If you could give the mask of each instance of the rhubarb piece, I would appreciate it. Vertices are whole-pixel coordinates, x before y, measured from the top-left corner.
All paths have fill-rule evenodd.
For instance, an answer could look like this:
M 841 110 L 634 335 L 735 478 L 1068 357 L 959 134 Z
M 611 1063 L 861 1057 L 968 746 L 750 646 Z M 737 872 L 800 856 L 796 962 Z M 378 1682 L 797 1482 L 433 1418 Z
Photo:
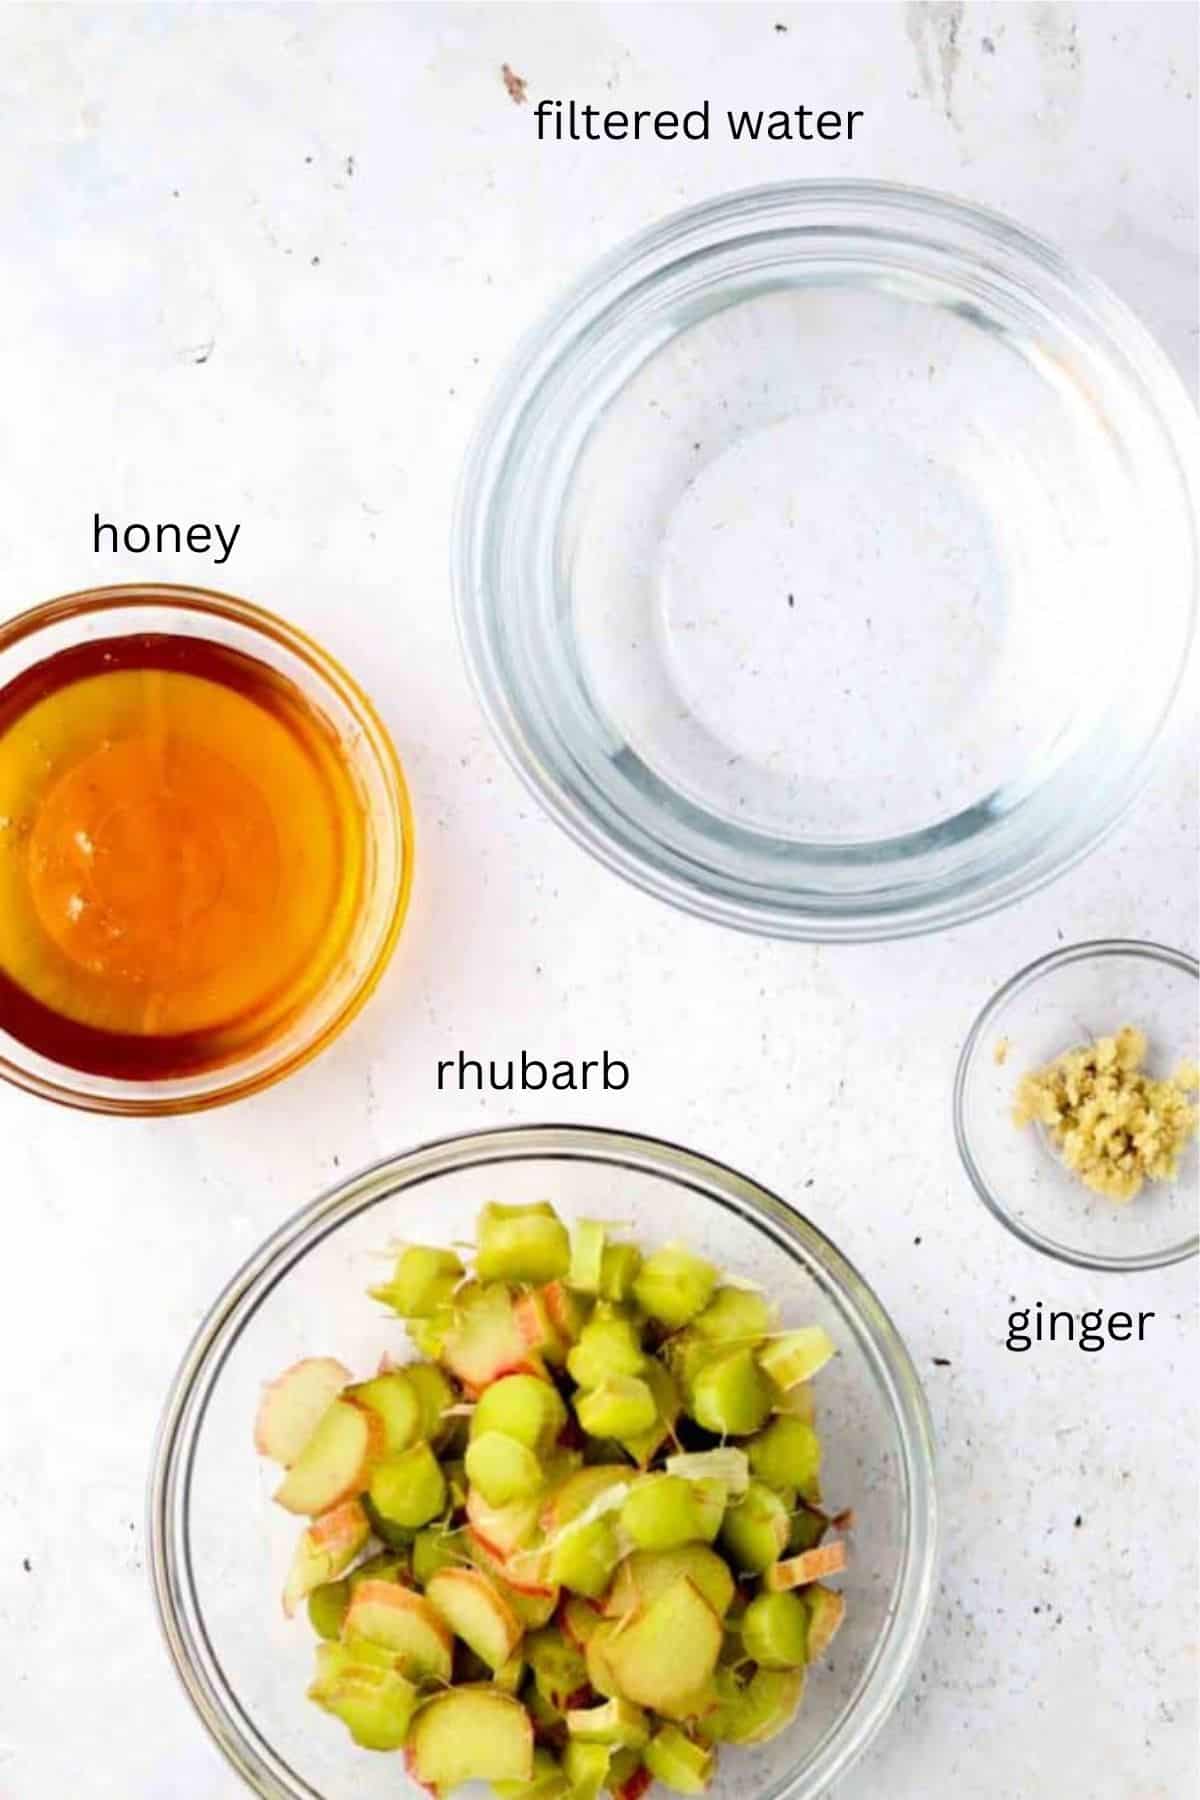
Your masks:
M 649 1317 L 672 1330 L 680 1329 L 706 1307 L 716 1287 L 717 1273 L 713 1266 L 680 1246 L 670 1245 L 653 1253 L 645 1259 L 634 1283 L 634 1294 L 638 1304 Z
M 656 1474 L 638 1478 L 633 1484 L 620 1514 L 622 1526 L 638 1549 L 666 1551 L 694 1541 L 711 1542 L 719 1530 L 724 1509 L 724 1490 L 719 1484 L 690 1482 L 676 1475 Z
M 557 1713 L 565 1715 L 569 1707 L 576 1703 L 576 1696 L 586 1694 L 589 1684 L 588 1668 L 581 1650 L 565 1639 L 557 1629 L 547 1628 L 531 1634 L 525 1639 L 524 1651 L 536 1688 Z
M 655 1404 L 655 1415 L 651 1424 L 644 1430 L 632 1435 L 622 1435 L 619 1441 L 623 1450 L 642 1468 L 647 1467 L 667 1441 L 671 1439 L 682 1408 L 682 1403 L 678 1385 L 670 1370 L 660 1361 L 650 1357 L 645 1365 L 640 1378 L 649 1389 Z
M 536 1598 L 547 1595 L 556 1596 L 558 1592 L 549 1575 L 550 1554 L 548 1548 L 539 1540 L 526 1548 L 516 1550 L 507 1558 L 499 1558 L 485 1545 L 472 1528 L 466 1533 L 465 1548 L 472 1562 L 490 1577 L 514 1606 L 516 1595 L 521 1594 Z
M 468 1297 L 466 1304 L 457 1305 L 439 1357 L 471 1394 L 477 1395 L 504 1375 L 521 1372 L 539 1375 L 545 1372 L 526 1342 L 515 1313 L 512 1297 L 504 1286 L 481 1288 Z
M 698 1424 L 717 1435 L 746 1435 L 758 1431 L 770 1415 L 772 1399 L 769 1385 L 758 1369 L 753 1348 L 745 1347 L 728 1350 L 703 1362 L 694 1375 L 688 1393 L 689 1411 Z
M 548 1202 L 527 1206 L 507 1206 L 491 1203 L 483 1208 L 477 1220 L 475 1269 L 479 1280 L 539 1284 L 566 1277 L 570 1261 L 570 1247 L 567 1231 Z
M 462 1783 L 476 1780 L 529 1783 L 534 1771 L 533 1727 L 525 1708 L 515 1699 L 487 1687 L 462 1687 L 439 1695 L 422 1705 L 413 1720 L 408 1751 L 409 1768 L 416 1780 L 435 1792 L 452 1790 Z
M 547 1381 L 528 1374 L 513 1374 L 497 1380 L 480 1397 L 471 1421 L 471 1437 L 475 1438 L 491 1431 L 502 1433 L 539 1453 L 549 1451 L 567 1423 L 567 1410 L 556 1389 Z
M 595 1599 L 605 1592 L 622 1553 L 611 1514 L 575 1524 L 562 1532 L 550 1545 L 550 1579 L 575 1593 Z
M 383 1450 L 388 1454 L 405 1450 L 422 1437 L 422 1409 L 417 1393 L 406 1373 L 394 1369 L 348 1389 L 346 1397 L 374 1412 L 380 1420 L 384 1435 Z
M 682 1579 L 689 1579 L 719 1618 L 724 1618 L 734 1598 L 735 1584 L 728 1567 L 720 1556 L 703 1544 L 691 1543 L 670 1551 L 637 1551 L 622 1561 L 603 1606 L 605 1617 L 619 1617 L 650 1606 L 662 1594 Z
M 460 1564 L 462 1554 L 455 1548 L 456 1536 L 436 1525 L 418 1530 L 411 1544 L 411 1563 L 413 1579 L 423 1588 L 439 1569 Z
M 615 1672 L 609 1659 L 609 1654 L 612 1644 L 624 1625 L 620 1619 L 604 1621 L 588 1641 L 584 1652 L 588 1681 L 594 1692 L 606 1698 L 621 1697 Z
M 668 1724 L 655 1734 L 643 1752 L 644 1763 L 652 1776 L 674 1792 L 686 1795 L 703 1794 L 710 1783 L 715 1760 L 713 1751 L 689 1738 L 676 1725 Z
M 567 1369 L 573 1380 L 584 1389 L 594 1389 L 613 1376 L 639 1376 L 647 1362 L 638 1330 L 633 1321 L 619 1314 L 598 1310 L 582 1329 L 579 1339 L 567 1356 Z
M 773 1412 L 778 1415 L 795 1417 L 810 1425 L 814 1423 L 816 1410 L 814 1393 L 810 1384 L 802 1383 L 785 1392 L 777 1393 L 773 1400 Z
M 513 1302 L 514 1315 L 521 1335 L 530 1353 L 553 1368 L 562 1368 L 565 1364 L 570 1342 L 554 1321 L 546 1296 L 550 1289 L 535 1289 L 522 1292 Z
M 564 1281 L 556 1281 L 545 1285 L 540 1291 L 549 1317 L 556 1331 L 568 1346 L 577 1343 L 590 1315 L 589 1305 L 583 1298 L 572 1291 Z
M 450 1628 L 494 1671 L 506 1663 L 521 1641 L 523 1630 L 520 1620 L 490 1581 L 480 1571 L 443 1569 L 432 1577 L 426 1590 L 426 1599 Z
M 602 1257 L 599 1284 L 599 1295 L 602 1300 L 615 1303 L 626 1303 L 633 1298 L 634 1286 L 642 1264 L 641 1252 L 634 1246 L 625 1244 L 605 1244 Z
M 585 1743 L 594 1743 L 616 1748 L 637 1748 L 648 1742 L 649 1728 L 644 1710 L 616 1697 L 596 1706 L 569 1709 L 565 1715 L 569 1735 Z
M 563 1772 L 570 1784 L 570 1800 L 598 1800 L 607 1782 L 612 1752 L 609 1747 L 583 1741 L 569 1737 L 562 1753 Z
M 347 1400 L 336 1400 L 326 1409 L 310 1439 L 289 1470 L 274 1496 L 277 1503 L 293 1514 L 319 1515 L 362 1493 L 368 1485 L 372 1466 L 383 1451 L 383 1427 L 376 1414 Z
M 488 1431 L 468 1444 L 465 1467 L 469 1481 L 480 1490 L 491 1506 L 501 1507 L 538 1493 L 543 1485 L 543 1475 L 537 1456 L 523 1444 L 500 1432 Z
M 820 1441 L 813 1427 L 796 1418 L 778 1415 L 746 1447 L 751 1470 L 758 1479 L 777 1489 L 796 1489 L 806 1499 L 818 1499 L 821 1462 Z
M 570 1800 L 570 1784 L 555 1755 L 548 1749 L 538 1747 L 534 1749 L 532 1773 L 529 1781 L 513 1782 L 501 1781 L 493 1783 L 493 1793 L 497 1800 Z
M 554 1588 L 533 1593 L 505 1585 L 500 1586 L 501 1592 L 526 1631 L 542 1630 L 553 1618 L 560 1604 L 560 1589 Z
M 844 1540 L 839 1539 L 775 1564 L 764 1573 L 764 1587 L 770 1592 L 781 1592 L 820 1581 L 825 1577 L 843 1571 L 846 1563 Z
M 447 1250 L 414 1245 L 405 1248 L 396 1260 L 391 1278 L 387 1283 L 369 1288 L 369 1295 L 388 1306 L 398 1315 L 406 1319 L 428 1319 L 449 1304 L 465 1272 L 457 1255 Z
M 455 1422 L 445 1416 L 455 1403 L 455 1392 L 445 1374 L 430 1361 L 407 1364 L 402 1371 L 416 1395 L 420 1413 L 420 1426 L 417 1436 L 424 1439 L 436 1448 L 441 1449 Z
M 334 1641 L 340 1638 L 343 1624 L 350 1601 L 350 1583 L 343 1578 L 323 1583 L 312 1590 L 308 1595 L 307 1610 L 310 1624 L 318 1637 L 327 1641 Z
M 315 1590 L 342 1574 L 360 1553 L 369 1536 L 369 1523 L 361 1504 L 356 1499 L 341 1503 L 315 1519 L 302 1533 L 291 1563 L 283 1595 L 283 1609 L 286 1616 L 292 1617 L 300 1603 Z
M 628 1488 L 631 1471 L 623 1464 L 604 1464 L 581 1469 L 568 1476 L 552 1490 L 543 1508 L 540 1523 L 548 1537 L 558 1533 L 563 1527 L 579 1518 L 607 1494 L 614 1494 L 614 1507 L 618 1510 L 624 1498 L 624 1492 L 617 1495 L 616 1490 Z
M 785 1502 L 771 1489 L 761 1482 L 753 1481 L 744 1496 L 727 1507 L 721 1529 L 721 1543 L 738 1574 L 758 1575 L 778 1561 L 788 1546 L 791 1521 Z
M 724 1446 L 705 1451 L 679 1454 L 666 1459 L 666 1472 L 693 1482 L 719 1482 L 729 1499 L 739 1498 L 747 1492 L 750 1481 L 749 1465 L 745 1452 L 736 1446 Z
M 421 1442 L 378 1463 L 370 1478 L 368 1497 L 372 1511 L 385 1526 L 410 1533 L 426 1525 L 442 1513 L 446 1501 L 447 1485 L 442 1469 L 428 1444 Z
M 401 1674 L 413 1682 L 446 1684 L 451 1680 L 453 1637 L 439 1613 L 425 1596 L 393 1582 L 370 1580 L 357 1585 L 344 1624 L 344 1637 L 365 1639 L 392 1651 Z
M 472 1488 L 468 1493 L 466 1507 L 468 1523 L 478 1539 L 497 1559 L 506 1560 L 515 1552 L 532 1544 L 538 1535 L 538 1523 L 543 1501 L 539 1495 L 519 1499 L 501 1506 L 495 1506 L 488 1502 L 478 1489 Z
M 442 1357 L 461 1316 L 461 1305 L 457 1303 L 440 1308 L 429 1319 L 409 1320 L 406 1325 L 407 1335 L 422 1358 L 435 1362 Z
M 309 1699 L 344 1723 L 354 1741 L 364 1749 L 383 1752 L 396 1751 L 405 1745 L 418 1697 L 417 1690 L 397 1671 L 358 1659 L 355 1651 L 346 1645 L 322 1645 L 318 1652 L 318 1673 L 308 1690 Z
M 648 1430 L 653 1426 L 658 1415 L 653 1393 L 646 1381 L 631 1375 L 613 1375 L 594 1388 L 576 1395 L 575 1408 L 581 1428 L 591 1436 L 622 1440 Z
M 758 1345 L 774 1329 L 775 1311 L 766 1299 L 756 1291 L 730 1286 L 719 1287 L 705 1308 L 691 1322 L 690 1329 L 698 1338 L 714 1343 Z
M 567 1639 L 582 1652 L 602 1621 L 603 1616 L 594 1603 L 581 1596 L 569 1593 L 563 1602 L 559 1614 L 559 1623 Z
M 576 1222 L 570 1233 L 570 1262 L 566 1279 L 569 1286 L 579 1292 L 592 1296 L 599 1294 L 607 1227 L 600 1221 L 584 1219 Z
M 787 1392 L 812 1378 L 835 1354 L 835 1346 L 823 1327 L 813 1326 L 783 1333 L 765 1344 L 759 1353 L 759 1365 L 780 1390 Z
M 761 1667 L 775 1670 L 801 1668 L 809 1660 L 808 1643 L 809 1610 L 805 1601 L 793 1592 L 768 1592 L 756 1596 L 748 1605 L 742 1620 L 742 1637 L 745 1654 Z
M 758 1669 L 733 1703 L 724 1705 L 705 1722 L 704 1730 L 724 1742 L 742 1745 L 765 1743 L 778 1735 L 791 1723 L 803 1695 L 805 1675 L 803 1670 L 778 1671 Z
M 491 1678 L 498 1690 L 515 1696 L 518 1695 L 526 1674 L 527 1666 L 525 1659 L 519 1649 L 493 1674 Z
M 822 1542 L 829 1528 L 830 1522 L 826 1514 L 818 1508 L 798 1501 L 791 1515 L 791 1526 L 787 1549 L 788 1555 L 795 1555 L 814 1548 Z
M 309 1358 L 298 1362 L 264 1387 L 254 1425 L 254 1444 L 258 1453 L 289 1469 L 307 1447 L 324 1415 L 351 1380 L 350 1371 L 333 1358 Z
M 808 1612 L 807 1649 L 809 1662 L 815 1662 L 824 1655 L 841 1625 L 845 1612 L 845 1600 L 842 1594 L 817 1583 L 805 1589 L 804 1598 Z
M 643 1613 L 605 1645 L 605 1655 L 615 1677 L 620 1694 L 639 1705 L 659 1711 L 698 1691 L 715 1669 L 723 1638 L 720 1620 L 694 1584 L 683 1578 L 661 1593 Z

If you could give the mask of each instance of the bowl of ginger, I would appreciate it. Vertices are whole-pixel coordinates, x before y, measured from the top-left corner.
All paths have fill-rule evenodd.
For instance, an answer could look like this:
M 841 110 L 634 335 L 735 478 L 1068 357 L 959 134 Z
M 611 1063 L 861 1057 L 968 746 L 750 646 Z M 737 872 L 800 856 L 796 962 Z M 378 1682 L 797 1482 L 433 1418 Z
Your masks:
M 975 1021 L 960 1056 L 954 1091 L 955 1132 L 964 1167 L 979 1197 L 996 1217 L 1026 1243 L 1063 1261 L 1089 1267 L 1134 1270 L 1177 1262 L 1197 1252 L 1197 1130 L 1200 1123 L 1200 1069 L 1197 1062 L 1198 964 L 1185 952 L 1141 941 L 1103 941 L 1064 947 L 1023 969 L 996 992 Z

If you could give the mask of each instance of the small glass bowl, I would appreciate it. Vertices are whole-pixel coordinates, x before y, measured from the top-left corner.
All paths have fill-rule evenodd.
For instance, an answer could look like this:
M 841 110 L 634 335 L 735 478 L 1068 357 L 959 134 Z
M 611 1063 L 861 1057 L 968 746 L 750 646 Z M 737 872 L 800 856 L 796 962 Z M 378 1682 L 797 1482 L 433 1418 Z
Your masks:
M 465 470 L 456 529 L 455 578 L 463 645 L 492 728 L 519 773 L 559 824 L 612 869 L 679 907 L 750 931 L 809 940 L 863 940 L 929 931 L 984 914 L 1034 890 L 1089 852 L 1141 789 L 1176 697 L 1195 625 L 1196 415 L 1172 366 L 1130 312 L 1097 281 L 1007 219 L 936 194 L 886 184 L 813 182 L 749 189 L 669 217 L 595 265 L 522 344 L 495 394 Z
M 643 1243 L 679 1237 L 735 1276 L 760 1283 L 780 1304 L 784 1321 L 824 1323 L 840 1350 L 817 1384 L 828 1500 L 855 1511 L 846 1577 L 847 1618 L 830 1659 L 812 1671 L 800 1717 L 780 1738 L 755 1750 L 729 1749 L 711 1793 L 714 1800 L 817 1800 L 865 1748 L 899 1697 L 916 1659 L 934 1590 L 937 1509 L 931 1428 L 918 1377 L 893 1325 L 861 1277 L 811 1223 L 747 1177 L 685 1150 L 646 1138 L 580 1127 L 517 1127 L 431 1143 L 366 1171 L 312 1203 L 270 1238 L 220 1295 L 185 1356 L 164 1412 L 151 1484 L 149 1536 L 156 1600 L 171 1656 L 200 1718 L 231 1763 L 263 1800 L 384 1800 L 408 1792 L 398 1758 L 365 1755 L 305 1698 L 315 1642 L 304 1618 L 285 1622 L 278 1600 L 298 1526 L 269 1501 L 279 1475 L 254 1455 L 250 1431 L 263 1381 L 306 1354 L 333 1353 L 355 1368 L 373 1369 L 385 1349 L 401 1360 L 412 1353 L 401 1324 L 370 1305 L 363 1291 L 387 1265 L 386 1248 L 396 1238 L 446 1243 L 471 1239 L 479 1206 L 550 1198 L 565 1218 L 616 1217 Z
M 1019 1077 L 1077 1046 L 1130 1024 L 1146 1032 L 1150 1073 L 1161 1078 L 1197 1055 L 1198 961 L 1183 952 L 1146 942 L 1114 940 L 1082 943 L 1057 950 L 1020 971 L 990 999 L 970 1031 L 958 1062 L 953 1101 L 955 1135 L 962 1160 L 975 1190 L 996 1218 L 1031 1247 L 1078 1266 L 1129 1272 L 1177 1263 L 1197 1252 L 1197 1153 L 1194 1139 L 1184 1153 L 1177 1178 L 1171 1183 L 1147 1182 L 1136 1199 L 1124 1205 L 1088 1191 L 1060 1160 L 1044 1131 L 1036 1125 L 1015 1128 L 1011 1113 Z
M 375 990 L 402 926 L 411 881 L 412 821 L 405 781 L 388 733 L 363 691 L 327 652 L 284 621 L 240 598 L 180 585 L 148 583 L 101 588 L 62 596 L 0 624 L 0 689 L 43 660 L 92 638 L 161 633 L 205 638 L 255 658 L 292 683 L 327 726 L 360 790 L 367 840 L 367 860 L 361 901 L 350 942 L 328 982 L 273 1040 L 241 1058 L 211 1070 L 168 1080 L 109 1079 L 61 1064 L 34 1052 L 0 1025 L 0 1076 L 37 1095 L 84 1110 L 138 1116 L 187 1113 L 235 1100 L 276 1082 L 315 1056 L 343 1030 Z

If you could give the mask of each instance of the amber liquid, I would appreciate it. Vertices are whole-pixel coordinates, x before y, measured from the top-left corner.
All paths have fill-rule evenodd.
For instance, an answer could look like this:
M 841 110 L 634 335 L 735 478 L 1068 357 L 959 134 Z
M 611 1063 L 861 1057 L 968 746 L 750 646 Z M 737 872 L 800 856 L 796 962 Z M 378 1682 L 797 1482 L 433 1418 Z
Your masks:
M 288 1030 L 344 956 L 362 899 L 368 834 L 361 796 L 335 731 L 292 683 L 257 659 L 208 640 L 164 634 L 110 638 L 66 650 L 33 667 L 0 691 L 0 1027 L 34 1051 L 68 1067 L 115 1079 L 160 1080 L 210 1071 L 262 1050 Z

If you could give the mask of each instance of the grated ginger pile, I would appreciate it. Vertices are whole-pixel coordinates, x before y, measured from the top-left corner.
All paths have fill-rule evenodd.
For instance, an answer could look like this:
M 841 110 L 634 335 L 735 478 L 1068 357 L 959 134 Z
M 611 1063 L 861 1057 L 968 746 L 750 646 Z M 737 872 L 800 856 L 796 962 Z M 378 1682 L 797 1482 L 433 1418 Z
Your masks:
M 1093 1044 L 1068 1050 L 1056 1060 L 1023 1076 L 1016 1090 L 1013 1118 L 1019 1128 L 1034 1122 L 1042 1124 L 1066 1165 L 1090 1189 L 1122 1204 L 1136 1198 L 1147 1179 L 1161 1181 L 1174 1179 L 1182 1152 L 1197 1130 L 1200 1112 L 1192 1097 L 1200 1090 L 1200 1067 L 1186 1062 L 1169 1079 L 1155 1080 L 1142 1068 L 1148 1046 L 1143 1031 L 1126 1024 L 1115 1035 L 1099 1037 Z

